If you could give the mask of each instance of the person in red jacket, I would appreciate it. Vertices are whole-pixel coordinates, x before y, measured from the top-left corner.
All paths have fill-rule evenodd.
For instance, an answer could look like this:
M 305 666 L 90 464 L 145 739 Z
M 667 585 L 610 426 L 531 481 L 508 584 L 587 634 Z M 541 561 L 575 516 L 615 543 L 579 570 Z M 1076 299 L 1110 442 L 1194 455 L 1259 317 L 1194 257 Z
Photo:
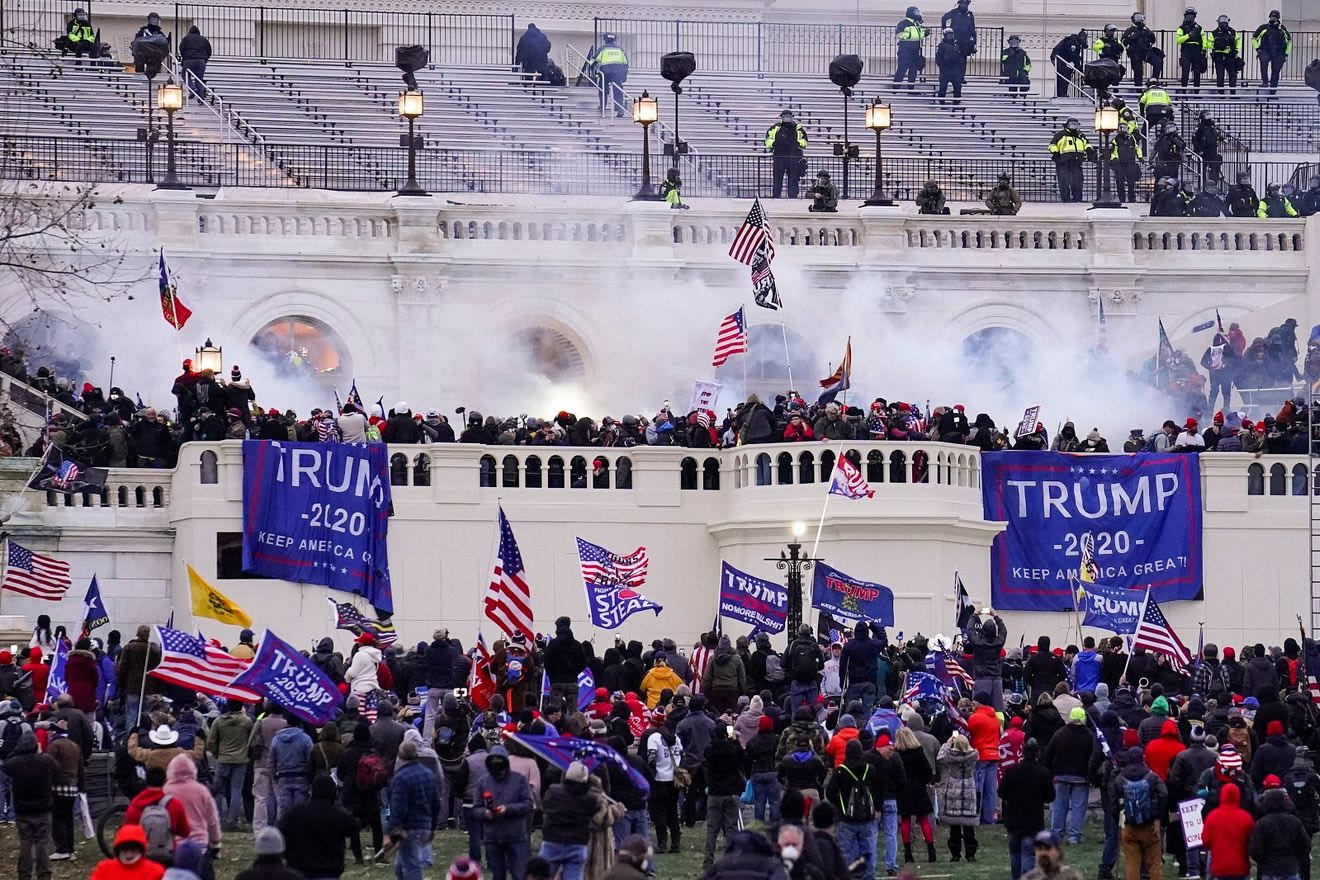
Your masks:
M 96 658 L 92 651 L 92 644 L 89 638 L 83 638 L 78 640 L 73 651 L 68 654 L 65 668 L 66 688 L 76 708 L 89 715 L 95 713 L 97 706 L 96 695 L 100 674 Z
M 166 795 L 163 788 L 166 782 L 166 773 L 164 767 L 147 767 L 145 777 L 146 787 L 133 798 L 126 810 L 124 818 L 124 826 L 139 826 L 143 811 L 148 807 L 164 799 Z M 190 834 L 190 826 L 184 805 L 177 798 L 172 798 L 164 805 L 170 817 L 171 829 L 176 845 Z
M 788 424 L 784 430 L 784 440 L 788 442 L 807 441 L 815 439 L 812 427 L 804 421 L 800 413 L 794 413 L 791 417 Z
M 1026 738 L 1023 728 L 1024 720 L 1019 716 L 1015 716 L 1010 720 L 1008 728 L 1002 734 L 999 745 L 999 781 L 1001 782 L 1006 771 L 1021 761 Z
M 1251 864 L 1248 854 L 1249 841 L 1254 827 L 1254 821 L 1251 814 L 1240 806 L 1240 791 L 1235 783 L 1226 783 L 1221 789 L 1219 806 L 1209 812 L 1205 819 L 1202 834 L 1202 845 L 1209 853 L 1211 875 L 1217 878 L 1245 878 L 1251 874 Z
M 968 736 L 971 746 L 978 754 L 974 776 L 981 807 L 981 824 L 993 824 L 997 813 L 1001 728 L 999 718 L 993 707 L 991 694 L 978 691 L 973 698 L 978 705 L 967 720 Z
M 102 861 L 95 867 L 90 876 L 90 880 L 159 880 L 164 873 L 164 867 L 146 858 L 146 837 L 141 827 L 137 825 L 124 825 L 119 830 L 115 838 L 112 850 L 113 857 Z
M 1145 760 L 1148 768 L 1162 780 L 1167 781 L 1168 771 L 1175 757 L 1186 748 L 1179 737 L 1177 723 L 1172 719 L 1166 719 L 1157 738 L 1147 745 L 1145 751 Z
M 20 667 L 23 671 L 30 674 L 35 698 L 39 702 L 45 702 L 45 698 L 49 673 L 49 666 L 42 662 L 42 649 L 38 646 L 33 646 L 29 652 L 29 660 Z

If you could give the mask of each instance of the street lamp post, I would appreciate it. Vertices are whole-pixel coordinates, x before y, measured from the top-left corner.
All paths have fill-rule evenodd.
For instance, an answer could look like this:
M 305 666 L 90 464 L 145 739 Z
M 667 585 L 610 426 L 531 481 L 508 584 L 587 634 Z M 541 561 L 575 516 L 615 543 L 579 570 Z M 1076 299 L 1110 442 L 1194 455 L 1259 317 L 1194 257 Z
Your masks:
M 643 145 L 641 179 L 640 187 L 632 201 L 655 201 L 661 198 L 652 187 L 650 171 L 649 140 L 649 127 L 658 120 L 658 101 L 644 90 L 641 96 L 633 101 L 633 121 L 643 127 Z
M 171 79 L 157 90 L 157 103 L 167 116 L 167 166 L 165 179 L 156 189 L 185 190 L 190 188 L 178 181 L 176 170 L 176 145 L 173 122 L 174 114 L 183 107 L 183 88 Z
M 883 182 L 882 153 L 882 135 L 891 125 L 891 108 L 877 97 L 866 110 L 866 127 L 874 131 L 876 136 L 876 153 L 874 187 L 871 197 L 862 204 L 865 206 L 893 206 L 894 202 L 885 196 Z
M 416 174 L 416 156 L 419 140 L 415 134 L 415 120 L 424 114 L 424 102 L 422 93 L 414 89 L 410 89 L 400 94 L 398 101 L 398 115 L 408 121 L 408 133 L 401 138 L 406 138 L 407 154 L 407 179 L 396 194 L 402 196 L 425 196 L 429 195 L 419 184 Z
M 1096 200 L 1092 204 L 1092 208 L 1122 208 L 1122 203 L 1118 200 L 1111 187 L 1111 137 L 1118 129 L 1120 123 L 1118 110 L 1107 103 L 1095 109 L 1094 129 L 1101 134 L 1100 181 Z
M 803 623 L 804 592 L 803 572 L 810 570 L 819 559 L 803 554 L 800 540 L 806 532 L 806 525 L 801 522 L 795 522 L 792 527 L 793 540 L 787 544 L 787 553 L 781 552 L 780 557 L 768 557 L 765 561 L 775 561 L 777 569 L 787 572 L 787 580 L 788 601 L 786 630 L 790 641 L 796 637 L 798 627 Z

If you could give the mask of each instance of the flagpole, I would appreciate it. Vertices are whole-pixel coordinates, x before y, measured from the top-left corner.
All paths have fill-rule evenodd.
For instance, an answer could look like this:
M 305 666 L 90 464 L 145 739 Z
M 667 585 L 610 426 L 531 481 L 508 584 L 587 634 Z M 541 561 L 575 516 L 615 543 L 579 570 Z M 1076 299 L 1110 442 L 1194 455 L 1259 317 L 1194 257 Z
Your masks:
M 811 555 L 811 558 L 815 559 L 821 537 L 825 516 L 832 493 L 829 489 L 832 489 L 834 478 L 833 470 L 837 470 L 839 458 L 843 453 L 844 441 L 840 440 L 838 452 L 836 455 L 834 466 L 831 472 L 824 501 L 822 507 Z M 790 640 L 794 635 L 790 633 Z
M 1137 623 L 1138 627 L 1144 618 L 1147 606 L 1150 596 L 1150 586 L 1148 585 L 1138 614 Z M 1135 630 L 1132 639 L 1129 644 L 1129 651 L 1128 658 L 1123 671 L 1119 680 L 1125 680 L 1135 648 Z
M 779 313 L 782 334 L 785 351 L 785 358 L 788 376 L 789 380 L 790 390 L 795 390 L 792 374 L 791 359 L 789 351 L 784 313 L 784 309 L 781 302 Z
M 749 350 L 742 353 L 742 371 L 743 383 L 741 399 L 745 401 L 748 394 L 747 379 L 747 363 L 750 353 L 750 340 L 749 325 L 746 324 L 746 301 L 744 300 L 741 305 L 744 316 L 744 332 L 746 335 Z
M 53 445 L 47 436 L 47 444 L 35 467 L 24 482 L 23 489 L 15 493 L 13 499 L 4 514 L 0 519 L 0 524 L 7 522 L 26 501 L 24 493 L 28 490 L 29 485 L 35 477 L 45 467 Z

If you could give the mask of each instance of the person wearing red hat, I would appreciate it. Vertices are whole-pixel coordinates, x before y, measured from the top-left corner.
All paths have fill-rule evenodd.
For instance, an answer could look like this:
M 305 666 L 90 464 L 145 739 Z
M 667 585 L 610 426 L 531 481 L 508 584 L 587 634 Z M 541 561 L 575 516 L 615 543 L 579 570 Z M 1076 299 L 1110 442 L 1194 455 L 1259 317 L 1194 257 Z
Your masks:
M 1288 775 L 1294 765 L 1296 747 L 1288 740 L 1284 723 L 1279 720 L 1272 720 L 1267 722 L 1266 733 L 1266 740 L 1253 751 L 1250 764 L 1250 778 L 1257 788 L 1263 787 L 1264 780 L 1271 775 L 1280 778 Z
M 1204 436 L 1199 432 L 1197 419 L 1188 417 L 1182 430 L 1178 435 L 1174 443 L 1174 449 L 1182 451 L 1201 451 L 1205 449 L 1206 445 Z

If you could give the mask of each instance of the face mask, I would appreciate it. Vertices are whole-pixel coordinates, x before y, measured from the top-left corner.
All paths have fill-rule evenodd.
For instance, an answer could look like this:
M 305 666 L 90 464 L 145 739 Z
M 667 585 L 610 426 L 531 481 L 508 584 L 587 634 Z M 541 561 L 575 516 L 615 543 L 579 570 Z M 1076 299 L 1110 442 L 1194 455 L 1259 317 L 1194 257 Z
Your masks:
M 793 863 L 797 860 L 801 853 L 800 848 L 795 846 L 786 846 L 781 849 L 781 855 L 784 861 L 788 863 Z

